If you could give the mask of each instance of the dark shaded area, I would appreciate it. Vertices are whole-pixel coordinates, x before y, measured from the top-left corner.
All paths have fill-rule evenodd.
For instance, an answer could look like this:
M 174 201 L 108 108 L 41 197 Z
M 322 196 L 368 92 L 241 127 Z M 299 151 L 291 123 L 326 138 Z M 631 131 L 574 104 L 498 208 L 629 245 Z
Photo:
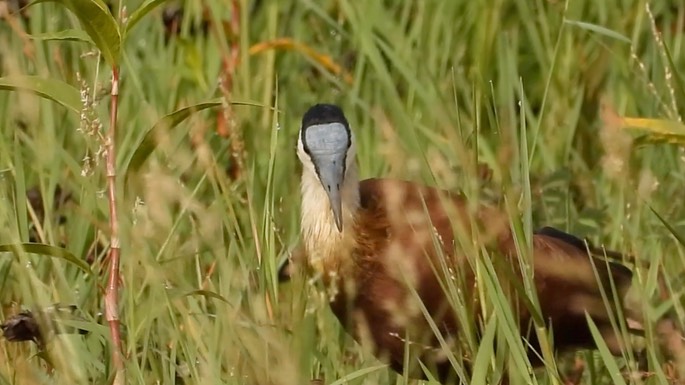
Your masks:
M 32 341 L 36 342 L 41 347 L 43 339 L 37 320 L 34 317 L 32 312 L 28 311 L 23 311 L 15 315 L 10 316 L 0 325 L 0 329 L 2 329 L 4 337 L 9 341 L 13 342 Z
M 44 204 L 44 200 L 40 188 L 35 186 L 27 190 L 27 198 L 36 215 L 37 219 L 40 223 L 44 223 L 46 216 L 55 215 L 57 224 L 62 225 L 68 222 L 68 218 L 64 209 L 68 203 L 73 202 L 73 197 L 71 193 L 57 184 L 54 191 L 52 208 L 46 211 Z M 96 261 L 99 253 L 108 248 L 107 246 L 93 237 L 93 239 L 88 248 L 84 257 L 85 261 L 90 264 Z M 29 242 L 41 243 L 41 241 L 35 227 L 29 228 Z M 63 239 L 58 246 L 65 248 L 68 241 L 67 239 Z
M 74 305 L 61 305 L 57 304 L 55 305 L 38 311 L 25 310 L 18 313 L 7 318 L 0 326 L 4 336 L 8 341 L 13 342 L 34 341 L 40 350 L 44 350 L 47 343 L 52 335 L 59 334 L 72 334 L 76 333 L 84 335 L 90 332 L 81 328 L 65 327 L 58 321 L 69 319 L 81 321 L 86 321 L 84 318 L 73 315 L 78 308 Z
M 182 6 L 178 5 L 170 5 L 163 9 L 162 14 L 162 21 L 164 26 L 165 38 L 165 42 L 168 42 L 170 38 L 177 36 L 180 34 L 184 16 L 184 10 Z M 203 12 L 203 16 L 199 24 L 199 26 L 192 22 L 188 32 L 191 37 L 199 34 L 206 36 L 209 30 L 210 20 L 207 12 Z
M 27 190 L 27 198 L 36 215 L 37 219 L 41 222 L 45 221 L 46 210 L 45 210 L 43 197 L 40 189 L 37 185 Z M 72 200 L 72 194 L 61 187 L 62 186 L 56 185 L 53 197 L 53 205 L 50 211 L 58 212 L 68 201 Z M 60 214 L 57 219 L 57 223 L 62 224 L 66 222 L 66 216 Z

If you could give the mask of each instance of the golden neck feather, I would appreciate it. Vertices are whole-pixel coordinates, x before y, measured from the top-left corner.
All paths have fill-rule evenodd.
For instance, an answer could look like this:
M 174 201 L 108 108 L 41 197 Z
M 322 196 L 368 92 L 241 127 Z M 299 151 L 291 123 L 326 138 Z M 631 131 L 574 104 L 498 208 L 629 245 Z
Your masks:
M 308 260 L 311 266 L 321 273 L 328 274 L 336 274 L 343 264 L 351 259 L 351 252 L 353 248 L 356 214 L 360 204 L 359 193 L 359 183 L 357 174 L 356 165 L 352 164 L 347 170 L 341 193 L 342 199 L 343 227 L 342 233 L 337 229 L 327 195 L 316 174 L 308 168 L 304 167 L 301 184 L 302 203 L 301 214 L 301 226 L 302 238 L 306 249 Z

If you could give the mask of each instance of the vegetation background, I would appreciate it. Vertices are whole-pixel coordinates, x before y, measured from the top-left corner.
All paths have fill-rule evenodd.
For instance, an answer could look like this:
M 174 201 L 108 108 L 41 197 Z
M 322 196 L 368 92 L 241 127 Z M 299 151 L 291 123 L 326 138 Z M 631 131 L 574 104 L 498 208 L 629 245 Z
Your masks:
M 128 384 L 302 384 L 318 378 L 329 384 L 407 384 L 344 335 L 316 289 L 303 278 L 279 286 L 277 273 L 299 238 L 299 167 L 294 148 L 301 115 L 313 102 L 336 102 L 343 107 L 357 135 L 361 176 L 387 175 L 465 191 L 469 195 L 507 193 L 521 210 L 524 230 L 550 224 L 631 255 L 639 301 L 648 320 L 673 310 L 683 319 L 685 204 L 685 129 L 680 121 L 685 109 L 685 4 L 678 0 L 495 0 L 491 1 L 193 0 L 179 2 L 124 0 L 108 4 L 120 29 L 141 6 L 150 8 L 121 39 L 116 152 L 118 225 L 121 240 L 120 315 Z M 1 0 L 0 5 L 0 295 L 4 320 L 23 309 L 43 308 L 56 303 L 77 305 L 80 321 L 70 321 L 90 334 L 59 334 L 40 353 L 34 343 L 0 342 L 0 384 L 107 383 L 114 378 L 109 330 L 103 317 L 110 234 L 105 161 L 112 81 L 109 36 L 92 38 L 105 29 L 83 4 L 102 4 L 97 0 L 64 0 L 23 7 L 17 0 Z M 637 371 L 633 355 L 613 358 L 601 350 L 558 357 L 556 364 L 579 384 L 670 383 L 685 378 L 658 352 L 652 331 L 646 337 L 648 371 Z M 553 369 L 527 372 L 520 343 L 505 354 L 493 355 L 491 344 L 473 345 L 474 384 L 489 383 L 501 377 L 505 363 L 515 368 L 512 383 L 560 383 Z M 493 169 L 489 178 L 480 183 L 479 162 Z M 515 330 L 498 324 L 497 335 L 514 336 Z M 55 246 L 18 249 L 16 245 L 30 242 Z

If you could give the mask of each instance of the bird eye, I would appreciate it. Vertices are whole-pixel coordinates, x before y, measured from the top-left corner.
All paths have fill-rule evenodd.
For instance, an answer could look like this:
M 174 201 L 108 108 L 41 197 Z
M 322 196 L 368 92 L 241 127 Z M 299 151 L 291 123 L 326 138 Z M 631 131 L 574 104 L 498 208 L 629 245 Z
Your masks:
M 327 185 L 327 188 L 330 193 L 331 190 L 331 186 L 329 185 Z

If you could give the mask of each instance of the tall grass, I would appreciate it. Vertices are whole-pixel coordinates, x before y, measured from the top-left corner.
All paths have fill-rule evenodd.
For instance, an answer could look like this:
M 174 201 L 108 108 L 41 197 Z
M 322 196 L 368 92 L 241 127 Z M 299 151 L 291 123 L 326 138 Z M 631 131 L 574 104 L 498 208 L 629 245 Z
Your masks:
M 533 227 L 550 224 L 635 256 L 636 299 L 651 322 L 673 308 L 682 317 L 684 248 L 674 234 L 685 234 L 685 152 L 672 144 L 633 146 L 634 135 L 615 122 L 621 115 L 679 121 L 683 113 L 685 7 L 679 1 L 650 1 L 639 0 L 507 1 L 241 1 L 237 35 L 221 22 L 234 18 L 227 0 L 187 1 L 178 36 L 166 39 L 162 17 L 163 4 L 138 24 L 122 49 L 116 164 L 120 173 L 117 188 L 122 255 L 120 308 L 127 380 L 131 383 L 303 384 L 316 377 L 335 384 L 409 383 L 408 379 L 393 374 L 344 334 L 314 285 L 303 279 L 279 286 L 276 271 L 298 241 L 299 171 L 294 149 L 301 115 L 314 102 L 327 101 L 342 105 L 357 136 L 361 176 L 381 175 L 414 180 L 479 196 L 485 189 L 474 182 L 478 161 L 489 165 L 494 171 L 489 193 L 504 192 L 515 220 L 519 211 L 522 248 Z M 106 179 L 100 140 L 81 129 L 81 118 L 60 105 L 28 93 L 0 91 L 0 245 L 34 241 L 59 246 L 91 264 L 88 274 L 62 258 L 20 252 L 0 254 L 0 293 L 4 319 L 23 308 L 44 307 L 57 302 L 78 305 L 90 335 L 58 335 L 40 356 L 32 343 L 0 343 L 0 383 L 107 383 L 112 377 L 110 337 L 102 316 L 109 236 Z M 80 27 L 73 14 L 50 2 L 28 8 L 26 19 L 6 13 L 12 1 L 0 5 L 0 76 L 32 75 L 60 79 L 85 91 L 94 99 L 93 116 L 107 123 L 110 74 L 99 54 L 83 42 L 32 39 L 26 36 Z M 514 383 L 558 383 L 554 369 L 528 373 L 520 339 L 516 343 L 509 310 L 497 308 L 499 288 L 487 286 L 497 316 L 485 325 L 486 337 L 511 344 L 493 359 L 486 345 L 476 346 L 476 383 L 489 383 L 501 376 L 507 361 Z M 164 115 L 223 95 L 230 97 L 229 136 L 217 134 L 217 108 L 198 111 L 173 127 L 163 126 L 149 158 L 139 169 L 123 174 L 147 133 Z M 608 384 L 622 378 L 615 370 L 634 369 L 634 359 L 614 358 L 602 351 L 577 353 L 587 363 L 582 379 L 587 384 Z M 626 382 L 666 383 L 675 373 L 661 367 L 664 359 L 651 329 L 642 343 L 648 348 L 649 372 L 644 379 L 632 375 Z M 240 56 L 229 91 L 218 89 L 224 55 L 237 48 Z M 41 192 L 45 218 L 30 214 L 26 197 L 30 188 Z M 53 194 L 58 186 L 72 194 L 72 199 L 57 208 Z M 494 284 L 492 265 L 479 266 L 488 285 Z M 112 6 L 132 12 L 142 1 L 133 0 Z M 572 360 L 560 356 L 555 364 L 565 371 Z M 201 33 L 202 18 L 210 22 L 207 34 Z

